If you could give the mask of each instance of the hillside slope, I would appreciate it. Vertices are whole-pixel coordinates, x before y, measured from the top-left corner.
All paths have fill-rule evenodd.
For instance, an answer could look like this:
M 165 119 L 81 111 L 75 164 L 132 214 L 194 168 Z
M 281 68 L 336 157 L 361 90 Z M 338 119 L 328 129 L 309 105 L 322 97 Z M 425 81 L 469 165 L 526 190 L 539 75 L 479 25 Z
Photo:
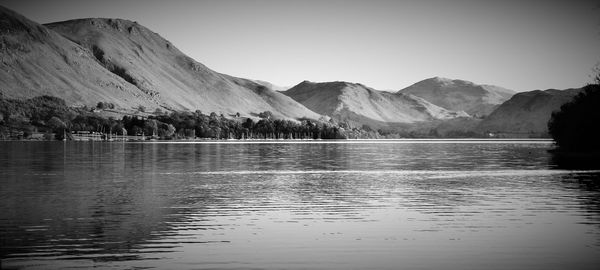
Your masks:
M 261 80 L 251 80 L 256 83 L 264 86 L 275 91 L 283 91 L 287 90 L 292 87 L 287 86 L 283 86 L 275 85 L 269 82 Z
M 354 123 L 380 125 L 384 123 L 411 123 L 436 119 L 447 119 L 466 115 L 444 109 L 430 103 L 416 96 L 379 91 L 370 88 L 363 85 L 345 82 L 336 82 L 316 83 L 305 81 L 282 93 L 284 93 L 317 113 L 330 116 L 339 121 L 354 122 Z
M 134 109 L 142 105 L 149 110 L 161 107 L 172 110 L 185 110 L 233 114 L 238 112 L 247 116 L 270 110 L 274 116 L 284 118 L 309 118 L 316 119 L 320 116 L 282 94 L 250 81 L 218 73 L 195 61 L 181 52 L 168 41 L 146 28 L 134 22 L 118 19 L 83 19 L 40 25 L 10 10 L 0 7 L 0 30 L 2 34 L 0 41 L 0 94 L 6 97 L 23 99 L 41 95 L 57 96 L 66 100 L 67 104 L 93 106 L 99 102 L 111 102 L 121 109 Z
M 547 133 L 547 124 L 553 111 L 560 109 L 560 106 L 569 101 L 582 90 L 581 88 L 561 90 L 551 89 L 543 91 L 539 90 L 518 93 L 509 100 L 505 102 L 479 124 L 478 129 L 482 131 L 510 133 L 528 133 L 543 134 Z
M 280 94 L 269 89 L 259 92 L 255 91 L 257 84 L 247 80 L 242 83 L 236 78 L 215 72 L 185 55 L 169 42 L 157 34 L 134 22 L 118 19 L 95 19 L 74 20 L 49 24 L 48 27 L 92 51 L 99 62 L 109 69 L 140 89 L 150 98 L 161 104 L 176 110 L 192 110 L 199 109 L 209 112 L 233 113 L 238 112 L 247 115 L 264 111 L 272 111 L 275 116 L 294 118 L 304 117 L 318 118 L 319 116 L 298 104 L 281 111 L 286 106 L 277 102 L 286 98 Z
M 94 105 L 100 101 L 110 102 L 122 108 L 134 108 L 140 105 L 147 106 L 157 106 L 152 101 L 144 97 L 143 92 L 120 77 L 107 70 L 97 62 L 95 57 L 86 49 L 66 39 L 53 31 L 26 18 L 10 10 L 0 6 L 0 94 L 6 98 L 24 99 L 42 95 L 50 95 L 62 98 L 70 105 Z
M 399 91 L 399 93 L 410 94 L 420 97 L 434 104 L 449 110 L 458 111 L 463 111 L 472 116 L 484 116 L 489 114 L 499 105 L 514 95 L 515 91 L 492 85 L 479 85 L 468 81 L 447 79 L 447 78 L 434 77 L 416 83 Z

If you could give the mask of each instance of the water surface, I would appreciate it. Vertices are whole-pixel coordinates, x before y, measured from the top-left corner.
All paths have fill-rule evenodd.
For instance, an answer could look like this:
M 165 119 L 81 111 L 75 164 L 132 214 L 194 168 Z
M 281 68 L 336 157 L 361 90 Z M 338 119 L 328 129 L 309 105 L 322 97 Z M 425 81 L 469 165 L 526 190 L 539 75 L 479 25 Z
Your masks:
M 0 220 L 2 267 L 32 269 L 90 268 L 123 269 L 145 268 L 168 269 L 564 269 L 597 269 L 600 261 L 600 168 L 564 166 L 547 152 L 553 144 L 543 141 L 425 141 L 367 141 L 298 143 L 277 142 L 257 143 L 111 143 L 85 142 L 0 142 Z

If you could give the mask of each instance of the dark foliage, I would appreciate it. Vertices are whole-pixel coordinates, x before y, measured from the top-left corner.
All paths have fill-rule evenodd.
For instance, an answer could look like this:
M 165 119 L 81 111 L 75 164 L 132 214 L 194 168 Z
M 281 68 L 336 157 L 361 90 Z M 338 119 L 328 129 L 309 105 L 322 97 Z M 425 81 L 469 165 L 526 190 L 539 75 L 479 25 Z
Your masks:
M 62 134 L 63 119 L 69 119 L 75 115 L 72 109 L 66 106 L 64 100 L 55 97 L 47 96 L 41 96 L 26 100 L 22 100 L 0 99 L 0 138 L 17 137 L 19 138 L 28 137 L 35 132 L 52 132 L 60 130 Z
M 203 138 L 210 139 L 344 139 L 350 135 L 354 137 L 375 137 L 375 135 L 358 129 L 343 129 L 333 123 L 328 123 L 305 119 L 297 121 L 274 119 L 271 112 L 259 113 L 263 118 L 257 121 L 250 118 L 243 118 L 229 119 L 215 113 L 206 116 L 201 111 L 191 112 L 174 112 L 170 114 L 162 113 L 147 117 L 133 116 L 125 116 L 121 119 L 105 118 L 98 115 L 85 108 L 79 108 L 67 107 L 63 99 L 47 96 L 43 96 L 26 100 L 0 99 L 0 139 L 21 139 L 30 137 L 34 133 L 56 134 L 55 139 L 61 139 L 72 131 L 83 131 L 107 133 L 122 135 L 143 135 L 161 139 Z M 100 109 L 104 109 L 114 107 L 111 103 L 99 102 L 96 107 Z
M 584 91 L 579 94 L 571 101 L 561 106 L 560 110 L 553 113 L 548 124 L 549 133 L 555 141 L 559 148 L 568 151 L 595 152 L 600 152 L 600 140 L 598 140 L 598 135 L 600 131 L 600 74 L 595 84 L 590 84 L 584 87 Z
M 194 113 L 188 112 L 174 112 L 169 115 L 160 115 L 152 116 L 145 120 L 135 119 L 128 117 L 123 117 L 123 125 L 128 130 L 133 129 L 135 126 L 140 127 L 145 134 L 168 134 L 168 127 L 173 127 L 176 132 L 171 136 L 177 138 L 193 137 L 221 139 L 296 139 L 300 138 L 311 139 L 343 139 L 345 137 L 337 126 L 331 124 L 304 120 L 299 122 L 288 120 L 274 119 L 267 115 L 267 117 L 256 122 L 250 118 L 241 121 L 225 118 L 223 115 L 219 116 L 214 112 L 209 115 L 205 115 L 198 111 Z M 146 124 L 155 120 L 157 124 Z
M 98 104 L 96 106 L 97 109 L 114 109 L 115 107 L 116 106 L 112 103 L 108 102 L 98 102 Z

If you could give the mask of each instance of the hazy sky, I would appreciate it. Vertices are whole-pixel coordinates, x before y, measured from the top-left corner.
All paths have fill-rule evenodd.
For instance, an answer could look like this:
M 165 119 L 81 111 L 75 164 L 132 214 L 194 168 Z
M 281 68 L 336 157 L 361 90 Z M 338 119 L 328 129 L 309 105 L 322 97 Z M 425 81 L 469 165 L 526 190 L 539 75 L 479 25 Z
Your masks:
M 214 70 L 235 76 L 269 81 L 277 85 L 292 86 L 304 80 L 317 81 L 329 81 L 340 80 L 360 83 L 382 90 L 398 90 L 428 77 L 439 76 L 497 85 L 520 91 L 539 89 L 579 87 L 590 81 L 594 69 L 600 62 L 600 4 L 596 1 L 507 1 L 451 1 L 251 1 L 154 1 L 150 0 L 112 1 L 57 0 L 51 1 L 1 0 L 0 4 L 12 9 L 35 21 L 42 23 L 89 17 L 123 18 L 138 22 L 169 40 L 183 52 Z

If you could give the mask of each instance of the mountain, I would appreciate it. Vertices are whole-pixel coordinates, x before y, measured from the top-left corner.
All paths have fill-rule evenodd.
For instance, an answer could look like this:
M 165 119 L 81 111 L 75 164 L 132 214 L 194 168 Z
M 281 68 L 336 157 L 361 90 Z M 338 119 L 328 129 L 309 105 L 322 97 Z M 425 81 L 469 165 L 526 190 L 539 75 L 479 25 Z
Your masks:
M 317 119 L 318 115 L 283 95 L 268 89 L 259 89 L 259 85 L 251 81 L 222 74 L 213 71 L 184 54 L 164 38 L 135 22 L 117 19 L 81 19 L 49 24 L 49 28 L 60 33 L 69 39 L 91 50 L 99 61 L 108 69 L 121 75 L 151 98 L 176 110 L 189 109 L 199 109 L 209 112 L 241 113 L 247 115 L 264 111 L 271 111 L 276 116 L 294 118 L 306 117 Z
M 333 82 L 317 83 L 305 81 L 282 93 L 284 93 L 312 110 L 320 114 L 327 115 L 339 121 L 373 125 L 375 127 L 384 125 L 388 123 L 412 123 L 437 119 L 447 119 L 467 115 L 447 110 L 428 102 L 421 98 L 407 94 L 378 91 L 360 84 L 345 82 Z
M 510 99 L 502 104 L 479 124 L 478 129 L 482 131 L 509 133 L 534 134 L 538 135 L 543 134 L 547 134 L 547 124 L 553 111 L 559 110 L 561 105 L 569 101 L 583 89 L 580 88 L 561 90 L 551 89 L 543 91 L 539 90 L 517 93 Z
M 463 111 L 472 116 L 484 116 L 489 114 L 499 105 L 513 96 L 515 91 L 492 85 L 479 85 L 468 81 L 460 80 L 455 80 L 438 77 L 434 77 L 416 83 L 399 91 L 399 93 L 410 94 L 420 97 L 436 105 L 452 111 Z
M 317 120 L 320 116 L 281 93 L 262 87 L 255 82 L 218 73 L 197 62 L 180 51 L 167 40 L 138 23 L 119 19 L 81 19 L 41 25 L 5 8 L 0 8 L 2 38 L 0 76 L 0 90 L 3 96 L 13 98 L 28 98 L 40 95 L 51 95 L 65 99 L 69 105 L 94 105 L 99 102 L 110 102 L 123 109 L 131 109 L 143 104 L 150 109 L 161 107 L 172 110 L 185 110 L 233 114 L 238 112 L 246 116 L 269 110 L 277 117 L 290 118 L 310 117 Z
M 277 91 L 284 91 L 289 89 L 292 87 L 287 86 L 283 86 L 275 85 L 269 82 L 261 80 L 251 80 L 256 83 L 264 86 L 272 90 Z
M 120 107 L 132 108 L 140 105 L 147 106 L 153 106 L 152 101 L 140 97 L 144 94 L 136 87 L 103 67 L 88 50 L 68 40 L 57 33 L 14 12 L 0 6 L 0 97 L 23 99 L 43 95 L 50 95 L 60 97 L 67 101 L 70 105 L 94 105 L 100 101 L 111 102 Z

